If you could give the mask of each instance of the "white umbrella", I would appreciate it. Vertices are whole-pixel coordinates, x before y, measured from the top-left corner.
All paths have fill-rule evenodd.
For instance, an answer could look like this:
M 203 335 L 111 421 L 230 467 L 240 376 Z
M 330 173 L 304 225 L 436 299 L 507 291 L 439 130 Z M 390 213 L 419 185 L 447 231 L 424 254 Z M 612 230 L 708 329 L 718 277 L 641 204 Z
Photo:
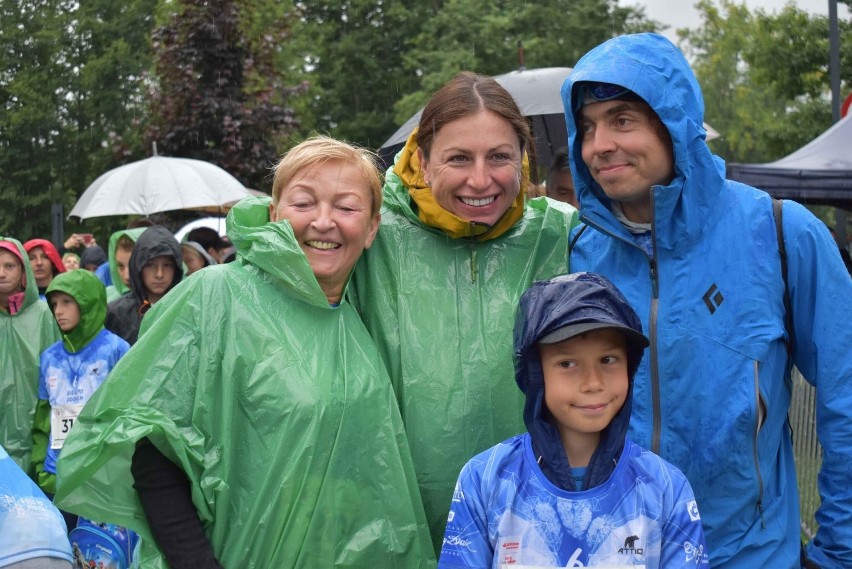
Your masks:
M 191 221 L 184 225 L 174 233 L 176 239 L 181 242 L 188 233 L 194 229 L 202 227 L 213 229 L 223 238 L 226 234 L 226 217 L 205 217 Z
M 211 163 L 193 159 L 156 156 L 112 169 L 99 177 L 86 189 L 69 214 L 84 219 L 94 217 L 131 214 L 148 215 L 159 212 L 214 206 L 222 206 L 250 195 L 247 189 L 235 178 L 225 170 Z
M 515 71 L 494 77 L 514 98 L 522 113 L 532 121 L 532 128 L 536 143 L 537 163 L 544 167 L 549 167 L 554 152 L 567 144 L 567 128 L 565 124 L 561 90 L 562 85 L 572 70 L 568 67 L 551 67 Z M 400 127 L 380 148 L 379 155 L 388 166 L 419 122 L 422 108 Z M 719 137 L 719 133 L 704 122 L 704 127 L 707 132 L 707 141 Z

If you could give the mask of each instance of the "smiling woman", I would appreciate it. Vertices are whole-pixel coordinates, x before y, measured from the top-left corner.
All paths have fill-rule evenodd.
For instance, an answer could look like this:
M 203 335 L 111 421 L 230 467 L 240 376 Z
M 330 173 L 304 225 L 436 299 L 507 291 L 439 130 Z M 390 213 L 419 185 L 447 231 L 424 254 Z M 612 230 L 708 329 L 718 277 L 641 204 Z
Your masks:
M 544 198 L 524 199 L 529 183 L 525 155 L 532 143 L 528 122 L 509 93 L 492 78 L 464 71 L 436 92 L 423 110 L 418 129 L 412 133 L 386 177 L 381 225 L 374 243 L 358 263 L 353 281 L 357 306 L 388 367 L 405 420 L 434 546 L 439 550 L 456 475 L 469 457 L 522 430 L 522 398 L 515 386 L 512 364 L 512 327 L 514 311 L 521 293 L 534 281 L 567 272 L 568 231 L 577 212 L 570 206 Z
M 140 340 L 112 372 L 111 379 L 91 399 L 65 445 L 59 464 L 61 484 L 56 498 L 65 510 L 135 529 L 143 537 L 139 565 L 148 568 L 326 567 L 429 568 L 435 564 L 403 426 L 387 373 L 359 317 L 345 297 L 346 282 L 358 257 L 376 234 L 381 200 L 379 176 L 369 152 L 320 136 L 295 146 L 276 167 L 273 198 L 242 199 L 228 214 L 227 233 L 237 250 L 236 262 L 208 266 L 174 288 L 145 315 Z
M 295 150 L 278 164 L 273 182 L 273 200 L 269 207 L 271 221 L 288 220 L 319 284 L 331 304 L 338 303 L 355 262 L 372 243 L 378 229 L 380 217 L 381 185 L 378 173 L 372 160 L 364 153 L 357 162 L 347 161 L 331 141 L 318 141 L 314 145 Z M 304 158 L 316 152 L 324 152 L 326 157 L 321 161 L 303 164 Z M 329 146 L 324 150 L 316 147 L 321 144 Z

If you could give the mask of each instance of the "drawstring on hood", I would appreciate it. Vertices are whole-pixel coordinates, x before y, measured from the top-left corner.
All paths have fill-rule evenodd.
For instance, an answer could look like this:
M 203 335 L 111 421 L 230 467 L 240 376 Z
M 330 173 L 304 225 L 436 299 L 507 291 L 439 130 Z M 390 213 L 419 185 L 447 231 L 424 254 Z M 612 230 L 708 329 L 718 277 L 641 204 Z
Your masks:
M 575 487 L 570 465 L 557 428 L 552 422 L 544 400 L 544 376 L 537 344 L 544 338 L 570 326 L 574 329 L 615 328 L 623 332 L 627 348 L 629 385 L 624 404 L 602 433 L 598 447 L 592 456 L 586 471 L 583 487 L 587 489 L 600 485 L 609 478 L 623 449 L 629 422 L 632 404 L 633 378 L 648 342 L 642 332 L 640 320 L 621 293 L 608 279 L 595 273 L 577 273 L 535 283 L 522 295 L 516 315 L 514 334 L 514 350 L 516 382 L 526 397 L 524 420 L 542 471 L 552 483 L 571 492 Z M 573 331 L 562 340 L 581 332 Z

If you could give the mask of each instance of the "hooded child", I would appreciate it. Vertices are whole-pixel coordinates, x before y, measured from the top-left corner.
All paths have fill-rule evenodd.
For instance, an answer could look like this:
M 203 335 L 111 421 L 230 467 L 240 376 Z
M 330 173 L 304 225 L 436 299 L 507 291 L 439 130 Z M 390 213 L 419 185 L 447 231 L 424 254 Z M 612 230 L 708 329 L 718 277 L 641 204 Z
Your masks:
M 140 235 L 133 248 L 129 261 L 130 292 L 109 303 L 105 325 L 107 329 L 122 337 L 131 345 L 136 344 L 143 315 L 182 279 L 183 273 L 182 265 L 183 261 L 180 244 L 169 230 L 162 226 L 153 226 L 148 228 Z
M 31 266 L 21 243 L 13 238 L 0 236 L 0 347 L 0 368 L 3 372 L 0 376 L 0 399 L 3 403 L 3 411 L 0 415 L 0 446 L 4 447 L 11 458 L 27 473 L 31 475 L 32 428 L 36 410 L 40 353 L 59 339 L 59 330 L 47 304 L 39 301 L 38 290 Z
M 123 339 L 104 328 L 106 313 L 106 292 L 102 283 L 91 271 L 81 270 L 61 274 L 53 280 L 47 290 L 48 301 L 63 338 L 45 350 L 41 355 L 38 392 L 38 405 L 33 432 L 33 460 L 39 486 L 47 493 L 54 494 L 56 490 L 56 463 L 66 438 L 84 405 L 106 379 L 111 370 L 129 348 L 129 344 Z
M 66 271 L 66 268 L 58 251 L 54 245 L 49 241 L 45 239 L 32 239 L 25 242 L 23 246 L 28 256 L 38 288 L 39 298 L 46 301 L 45 294 L 47 287 L 55 276 Z
M 205 267 L 218 264 L 217 260 L 212 257 L 204 248 L 201 244 L 195 241 L 184 241 L 181 246 L 186 270 L 186 277 Z
M 108 246 L 108 279 L 100 277 L 107 287 L 107 302 L 109 303 L 130 292 L 130 280 L 129 276 L 130 258 L 134 245 L 140 236 L 148 227 L 138 227 L 140 228 L 123 229 L 115 232 L 111 235 Z
M 515 374 L 518 386 L 525 395 L 524 419 L 528 432 L 506 440 L 470 460 L 462 470 L 453 497 L 438 568 L 525 566 L 530 567 L 641 566 L 647 569 L 709 567 L 701 521 L 692 490 L 684 474 L 658 456 L 638 446 L 626 436 L 631 411 L 633 378 L 648 342 L 638 318 L 618 289 L 604 277 L 593 273 L 578 273 L 535 283 L 520 298 L 514 329 Z

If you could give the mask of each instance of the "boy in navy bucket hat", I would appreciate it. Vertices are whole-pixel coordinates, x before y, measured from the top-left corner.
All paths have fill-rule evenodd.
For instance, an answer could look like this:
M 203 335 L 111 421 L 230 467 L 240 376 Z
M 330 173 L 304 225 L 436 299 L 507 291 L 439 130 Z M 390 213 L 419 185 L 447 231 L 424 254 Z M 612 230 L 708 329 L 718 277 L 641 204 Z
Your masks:
M 633 378 L 648 342 L 638 318 L 618 289 L 603 276 L 592 273 L 577 273 L 535 283 L 520 298 L 514 329 L 515 381 L 526 396 L 524 419 L 528 432 L 504 441 L 470 460 L 462 470 L 454 493 L 438 568 L 463 567 L 498 567 L 509 565 L 551 567 L 584 566 L 709 567 L 701 522 L 691 487 L 681 472 L 654 454 L 634 444 L 626 435 L 631 411 Z

